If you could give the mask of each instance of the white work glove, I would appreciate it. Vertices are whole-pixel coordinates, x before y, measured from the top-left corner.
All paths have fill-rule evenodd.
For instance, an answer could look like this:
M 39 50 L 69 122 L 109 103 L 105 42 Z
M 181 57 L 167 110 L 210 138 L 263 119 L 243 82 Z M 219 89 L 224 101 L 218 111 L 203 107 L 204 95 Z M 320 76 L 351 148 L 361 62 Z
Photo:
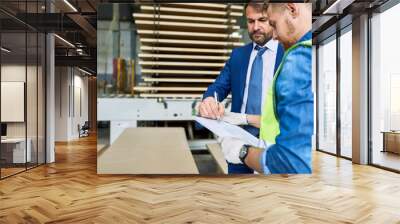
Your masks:
M 239 157 L 239 153 L 241 149 L 245 143 L 241 140 L 236 138 L 228 137 L 224 137 L 223 139 L 222 137 L 221 145 L 222 151 L 224 155 L 225 160 L 229 162 L 229 163 L 238 164 L 242 164 L 242 163 Z
M 228 123 L 235 125 L 248 125 L 247 118 L 246 114 L 230 112 L 225 112 L 223 118 L 222 116 L 222 120 Z

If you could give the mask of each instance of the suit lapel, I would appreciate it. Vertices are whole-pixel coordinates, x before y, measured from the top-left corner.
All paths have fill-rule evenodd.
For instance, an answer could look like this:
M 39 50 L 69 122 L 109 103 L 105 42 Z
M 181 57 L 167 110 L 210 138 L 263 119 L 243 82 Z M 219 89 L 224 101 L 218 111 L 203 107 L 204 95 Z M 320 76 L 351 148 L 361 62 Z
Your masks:
M 248 71 L 250 56 L 253 48 L 253 44 L 251 41 L 251 43 L 247 45 L 244 49 L 243 62 L 245 63 L 242 63 L 240 75 L 240 84 L 239 82 L 240 90 L 240 99 L 243 101 L 244 92 L 246 83 L 247 71 Z M 243 102 L 242 101 L 240 105 L 242 105 Z

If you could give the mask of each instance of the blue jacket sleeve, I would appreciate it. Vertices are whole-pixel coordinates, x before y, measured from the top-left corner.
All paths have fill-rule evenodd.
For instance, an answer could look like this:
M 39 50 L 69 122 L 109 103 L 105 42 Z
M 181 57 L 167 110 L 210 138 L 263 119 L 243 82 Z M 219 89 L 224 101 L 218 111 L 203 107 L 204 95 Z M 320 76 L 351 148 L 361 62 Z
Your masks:
M 264 172 L 277 173 L 311 173 L 311 153 L 314 117 L 313 114 L 313 104 L 314 102 L 312 89 L 311 48 L 303 47 L 299 47 L 288 54 L 283 68 L 276 82 L 277 105 L 277 113 L 279 118 L 280 132 L 276 139 L 276 143 L 265 150 L 261 159 Z
M 233 50 L 231 56 L 220 73 L 220 74 L 216 79 L 213 84 L 211 84 L 203 95 L 203 99 L 208 97 L 210 96 L 214 97 L 214 92 L 217 92 L 219 100 L 220 101 L 224 100 L 228 95 L 231 91 L 231 79 L 232 67 L 231 62 L 232 64 L 232 58 L 235 52 L 235 50 Z

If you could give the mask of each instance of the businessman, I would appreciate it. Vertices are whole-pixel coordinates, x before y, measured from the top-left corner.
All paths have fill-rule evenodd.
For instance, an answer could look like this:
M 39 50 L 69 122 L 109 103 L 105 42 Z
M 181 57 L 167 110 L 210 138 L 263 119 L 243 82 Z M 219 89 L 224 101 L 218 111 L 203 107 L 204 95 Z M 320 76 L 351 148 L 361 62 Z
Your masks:
M 245 9 L 249 36 L 253 42 L 239 48 L 233 49 L 230 58 L 226 63 L 222 71 L 213 84 L 210 85 L 203 96 L 203 100 L 199 106 L 199 111 L 201 116 L 214 119 L 220 118 L 227 122 L 239 125 L 244 125 L 244 129 L 259 138 L 259 125 L 261 110 L 267 90 L 270 86 L 272 82 L 274 73 L 280 64 L 284 51 L 283 47 L 276 40 L 272 40 L 272 30 L 269 24 L 266 16 L 266 12 L 263 8 L 264 4 L 255 1 L 246 4 Z M 238 173 L 254 173 L 254 170 L 243 164 L 233 164 L 228 162 L 228 170 L 229 174 Z M 230 92 L 232 96 L 232 101 L 231 112 L 225 112 L 223 106 L 217 102 L 214 96 L 217 95 L 220 101 L 226 98 Z M 235 143 L 227 140 L 222 145 L 223 152 L 231 148 L 230 143 Z
M 271 3 L 266 5 L 269 22 L 273 30 L 273 38 L 279 40 L 284 46 L 286 51 L 281 63 L 274 77 L 272 88 L 268 89 L 266 100 L 262 113 L 261 120 L 260 138 L 269 145 L 264 149 L 248 146 L 238 139 L 228 139 L 231 144 L 228 151 L 224 152 L 226 160 L 232 163 L 245 164 L 259 172 L 276 174 L 311 173 L 311 145 L 313 130 L 313 100 L 311 68 L 312 54 L 311 35 L 311 3 Z

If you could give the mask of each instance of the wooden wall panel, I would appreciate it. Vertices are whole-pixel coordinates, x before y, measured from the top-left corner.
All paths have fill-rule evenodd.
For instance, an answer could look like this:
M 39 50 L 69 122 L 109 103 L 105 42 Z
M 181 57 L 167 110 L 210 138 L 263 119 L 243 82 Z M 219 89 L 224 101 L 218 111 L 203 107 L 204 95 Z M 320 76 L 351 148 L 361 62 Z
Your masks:
M 196 79 L 192 78 L 150 78 L 146 77 L 144 78 L 143 78 L 145 82 L 172 82 L 176 83 L 180 82 L 193 83 L 210 83 L 214 82 L 215 79 L 210 79 L 200 78 Z
M 236 23 L 237 19 L 219 18 L 206 17 L 194 16 L 187 16 L 171 15 L 159 14 L 161 15 L 157 15 L 157 19 L 161 21 L 166 21 L 170 20 L 177 21 L 186 21 L 203 22 L 221 24 L 229 24 Z M 154 18 L 154 14 L 142 13 L 135 13 L 134 16 L 135 19 L 152 19 Z
M 237 30 L 241 27 L 234 25 L 224 25 L 216 24 L 196 23 L 192 22 L 188 23 L 182 22 L 173 22 L 159 21 L 139 20 L 135 20 L 135 24 L 140 28 L 160 29 L 161 30 L 176 30 L 176 29 L 184 31 L 202 31 L 206 32 L 208 31 L 221 32 L 225 32 L 229 30 Z M 158 18 L 153 18 L 156 19 Z
M 222 55 L 226 56 L 226 55 L 231 53 L 232 49 L 218 49 L 198 48 L 178 47 L 169 47 L 149 46 L 141 46 L 141 51 L 148 52 L 173 52 L 178 54 L 187 53 L 192 53 L 203 54 L 207 55 L 212 54 Z
M 170 3 L 166 4 L 141 5 L 139 12 L 133 14 L 134 22 L 137 26 L 140 45 L 139 61 L 140 71 L 142 78 L 138 85 L 134 87 L 132 91 L 141 97 L 158 98 L 170 97 L 185 98 L 200 98 L 202 94 L 220 73 L 233 48 L 243 46 L 242 36 L 239 32 L 238 17 L 243 16 L 243 5 L 207 3 Z
M 159 12 L 159 14 L 180 15 L 197 16 L 206 16 L 220 18 L 235 17 L 239 17 L 243 15 L 243 11 L 241 10 L 237 11 L 229 10 L 228 6 L 227 8 L 226 6 L 225 10 L 217 9 L 201 9 L 200 5 L 204 5 L 204 3 L 199 3 L 198 6 L 194 5 L 191 7 L 186 7 L 182 4 L 175 7 L 155 4 L 150 6 L 148 5 L 142 5 L 140 8 L 142 12 L 150 13 Z
M 198 60 L 196 61 L 204 60 L 223 61 L 225 62 L 229 57 L 227 56 L 219 56 L 199 55 L 185 55 L 169 54 L 165 54 L 153 53 L 155 54 L 149 53 L 140 53 L 139 56 L 139 58 L 144 59 L 144 58 L 153 59 L 178 59 L 183 61 L 184 60 Z

